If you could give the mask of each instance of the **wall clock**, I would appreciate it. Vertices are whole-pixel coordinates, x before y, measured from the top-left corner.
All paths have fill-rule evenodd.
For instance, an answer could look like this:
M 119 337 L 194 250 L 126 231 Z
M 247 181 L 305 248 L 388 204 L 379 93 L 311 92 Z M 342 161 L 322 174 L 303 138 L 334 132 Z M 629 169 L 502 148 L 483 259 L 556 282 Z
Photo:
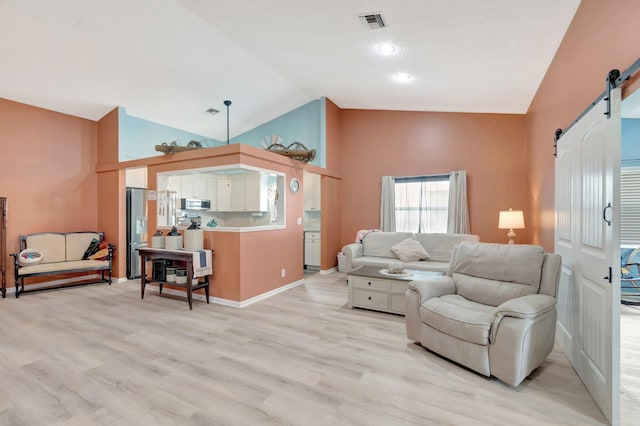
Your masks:
M 300 187 L 300 183 L 298 179 L 294 177 L 294 178 L 291 179 L 289 184 L 289 188 L 292 194 L 296 194 L 299 191 Z

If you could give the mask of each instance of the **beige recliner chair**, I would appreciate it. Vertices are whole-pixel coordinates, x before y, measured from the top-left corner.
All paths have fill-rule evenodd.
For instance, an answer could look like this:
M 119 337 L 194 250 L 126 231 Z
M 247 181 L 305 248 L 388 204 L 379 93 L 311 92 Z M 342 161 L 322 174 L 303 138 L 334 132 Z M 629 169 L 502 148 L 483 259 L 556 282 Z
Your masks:
M 517 386 L 536 368 L 544 362 L 554 346 L 556 323 L 556 294 L 561 258 L 558 254 L 545 254 L 542 247 L 529 245 L 513 245 L 463 242 L 454 248 L 447 275 L 411 282 L 406 293 L 406 330 L 408 338 L 441 355 L 487 376 L 492 375 L 513 386 Z

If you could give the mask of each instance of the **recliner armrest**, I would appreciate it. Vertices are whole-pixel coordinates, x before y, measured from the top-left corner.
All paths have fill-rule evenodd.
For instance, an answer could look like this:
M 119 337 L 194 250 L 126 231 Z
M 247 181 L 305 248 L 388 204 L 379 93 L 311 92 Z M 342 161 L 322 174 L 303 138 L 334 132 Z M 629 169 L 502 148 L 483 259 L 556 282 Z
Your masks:
M 533 320 L 538 317 L 543 315 L 551 310 L 555 309 L 556 302 L 556 298 L 545 294 L 532 294 L 509 300 L 496 307 L 494 311 L 494 319 L 491 331 L 491 341 L 494 341 L 500 321 L 506 316 L 523 319 L 529 319 Z
M 360 243 L 352 243 L 347 245 L 342 248 L 342 252 L 344 253 L 345 257 L 345 272 L 349 272 L 354 268 L 352 263 L 353 259 L 363 256 L 363 245 Z
M 448 294 L 455 294 L 456 290 L 455 284 L 452 278 L 448 276 L 439 276 L 437 277 L 429 278 L 421 280 L 411 281 L 408 285 L 408 291 L 415 291 L 419 296 L 419 305 L 422 305 L 426 301 L 432 298 L 442 296 Z

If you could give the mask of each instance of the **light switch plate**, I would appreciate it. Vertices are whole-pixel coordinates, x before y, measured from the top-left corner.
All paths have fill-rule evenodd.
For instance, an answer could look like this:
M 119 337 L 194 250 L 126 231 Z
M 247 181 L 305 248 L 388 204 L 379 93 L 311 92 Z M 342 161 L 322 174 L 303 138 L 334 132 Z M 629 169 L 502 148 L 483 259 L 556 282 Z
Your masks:
M 299 217 L 297 219 L 297 224 L 300 225 L 302 224 L 302 219 L 303 218 Z

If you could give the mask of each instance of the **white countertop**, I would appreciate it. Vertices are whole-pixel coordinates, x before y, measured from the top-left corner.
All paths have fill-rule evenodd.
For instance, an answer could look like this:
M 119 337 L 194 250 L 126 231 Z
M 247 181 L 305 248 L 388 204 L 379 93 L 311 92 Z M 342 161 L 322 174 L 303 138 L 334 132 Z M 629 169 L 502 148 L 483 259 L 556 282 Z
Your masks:
M 286 229 L 286 227 L 282 225 L 266 225 L 262 226 L 238 227 L 228 227 L 222 226 L 212 227 L 208 227 L 204 226 L 200 228 L 205 231 L 226 232 L 252 232 L 273 230 L 277 230 Z

